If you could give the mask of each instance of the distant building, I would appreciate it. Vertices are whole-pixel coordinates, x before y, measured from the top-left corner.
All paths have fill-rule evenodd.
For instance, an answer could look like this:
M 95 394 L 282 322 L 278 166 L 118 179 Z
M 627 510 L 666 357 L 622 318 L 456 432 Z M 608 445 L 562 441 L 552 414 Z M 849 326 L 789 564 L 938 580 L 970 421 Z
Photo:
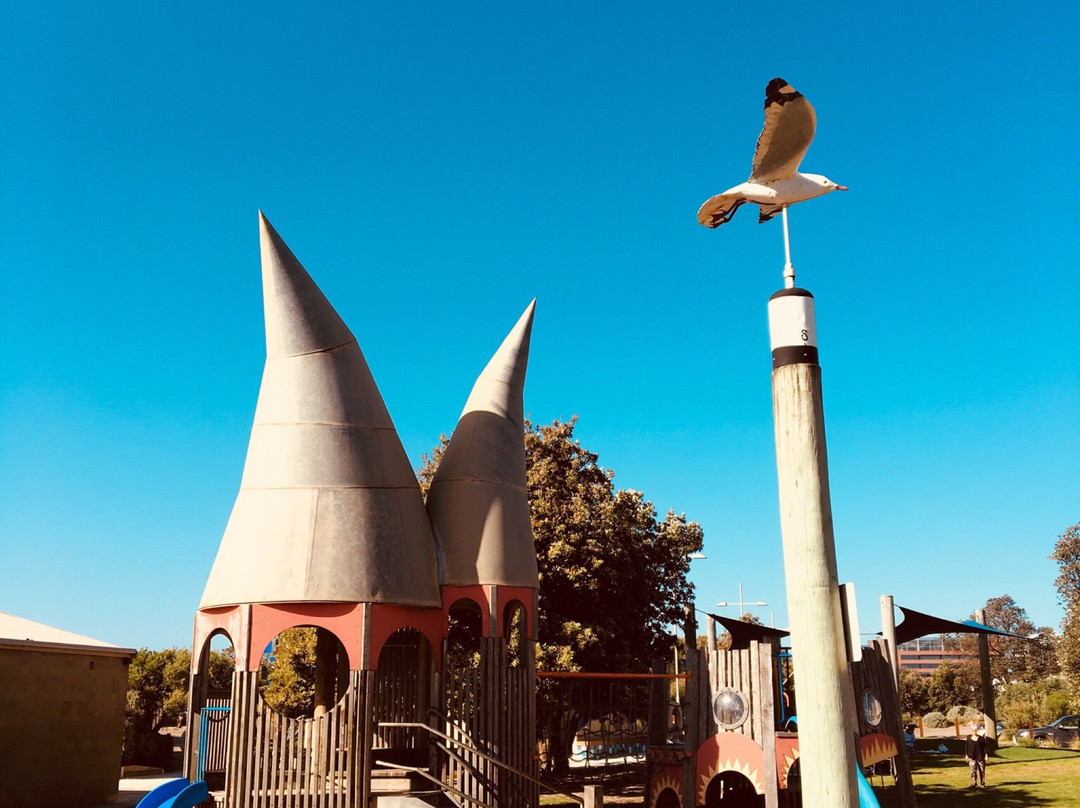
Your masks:
M 117 797 L 129 665 L 136 651 L 123 648 L 0 612 L 0 804 L 6 808 L 80 808 L 104 803 Z
M 929 676 L 945 661 L 958 663 L 975 660 L 975 656 L 946 649 L 940 635 L 933 635 L 902 643 L 897 646 L 900 667 L 914 671 L 922 676 Z

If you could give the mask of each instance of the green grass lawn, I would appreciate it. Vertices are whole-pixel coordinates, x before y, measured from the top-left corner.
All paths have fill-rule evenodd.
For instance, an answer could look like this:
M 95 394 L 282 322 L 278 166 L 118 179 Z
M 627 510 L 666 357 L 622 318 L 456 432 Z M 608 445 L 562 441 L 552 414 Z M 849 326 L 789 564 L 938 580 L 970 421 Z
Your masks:
M 986 772 L 987 788 L 970 790 L 970 773 L 962 754 L 932 755 L 915 755 L 911 757 L 915 792 L 919 808 L 954 808 L 959 805 L 983 808 L 1059 808 L 1080 807 L 1080 752 L 1064 749 L 1043 749 L 1003 746 L 991 757 Z M 882 808 L 894 808 L 899 805 L 895 787 L 879 788 L 880 778 L 875 778 L 874 783 Z
M 1046 808 L 1080 808 L 1080 752 L 1066 749 L 1044 749 L 1003 746 L 990 759 L 986 774 L 987 788 L 970 790 L 970 774 L 962 753 L 913 755 L 911 759 L 918 808 Z M 872 784 L 883 808 L 899 808 L 897 789 L 886 776 L 883 788 L 881 777 L 875 777 Z M 575 806 L 579 804 L 553 795 L 541 797 L 541 806 Z M 639 795 L 634 804 L 641 805 Z

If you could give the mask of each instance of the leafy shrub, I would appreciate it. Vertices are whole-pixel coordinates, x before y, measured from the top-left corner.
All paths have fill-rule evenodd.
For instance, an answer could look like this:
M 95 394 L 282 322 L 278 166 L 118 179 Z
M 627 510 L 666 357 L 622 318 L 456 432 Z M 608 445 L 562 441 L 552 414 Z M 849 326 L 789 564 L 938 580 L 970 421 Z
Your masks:
M 983 718 L 983 714 L 979 710 L 966 706 L 962 705 L 960 706 L 955 706 L 949 709 L 945 716 L 948 722 L 952 724 L 955 720 L 959 719 L 961 723 L 976 722 L 982 722 Z
M 1045 698 L 1045 712 L 1056 717 L 1071 713 L 1071 703 L 1070 694 L 1063 690 L 1055 690 L 1048 693 Z
M 930 728 L 944 728 L 949 726 L 953 723 L 948 720 L 944 714 L 938 711 L 934 711 L 923 716 L 923 726 Z

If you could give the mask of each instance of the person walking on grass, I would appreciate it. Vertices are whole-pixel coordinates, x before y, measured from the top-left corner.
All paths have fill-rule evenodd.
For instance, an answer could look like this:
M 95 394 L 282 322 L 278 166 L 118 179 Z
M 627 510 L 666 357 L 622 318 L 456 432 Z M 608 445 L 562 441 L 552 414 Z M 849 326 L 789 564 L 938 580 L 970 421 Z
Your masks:
M 969 766 L 971 774 L 971 783 L 970 788 L 985 787 L 985 772 L 988 753 L 988 745 L 985 735 L 985 730 L 980 726 L 973 725 L 971 734 L 967 738 L 965 748 L 965 758 Z

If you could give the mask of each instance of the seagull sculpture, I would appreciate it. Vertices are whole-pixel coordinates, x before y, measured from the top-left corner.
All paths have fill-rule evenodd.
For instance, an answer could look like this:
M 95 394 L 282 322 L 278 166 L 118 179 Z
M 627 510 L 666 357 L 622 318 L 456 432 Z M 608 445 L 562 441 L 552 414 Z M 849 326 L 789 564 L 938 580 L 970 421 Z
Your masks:
M 798 168 L 814 136 L 816 124 L 816 113 L 809 101 L 782 78 L 775 78 L 766 86 L 765 123 L 757 143 L 750 178 L 745 182 L 707 200 L 699 209 L 698 220 L 704 227 L 715 228 L 729 221 L 739 207 L 747 201 L 760 205 L 759 223 L 768 221 L 782 211 L 786 212 L 787 206 L 837 190 L 849 190 L 821 175 L 798 172 Z

